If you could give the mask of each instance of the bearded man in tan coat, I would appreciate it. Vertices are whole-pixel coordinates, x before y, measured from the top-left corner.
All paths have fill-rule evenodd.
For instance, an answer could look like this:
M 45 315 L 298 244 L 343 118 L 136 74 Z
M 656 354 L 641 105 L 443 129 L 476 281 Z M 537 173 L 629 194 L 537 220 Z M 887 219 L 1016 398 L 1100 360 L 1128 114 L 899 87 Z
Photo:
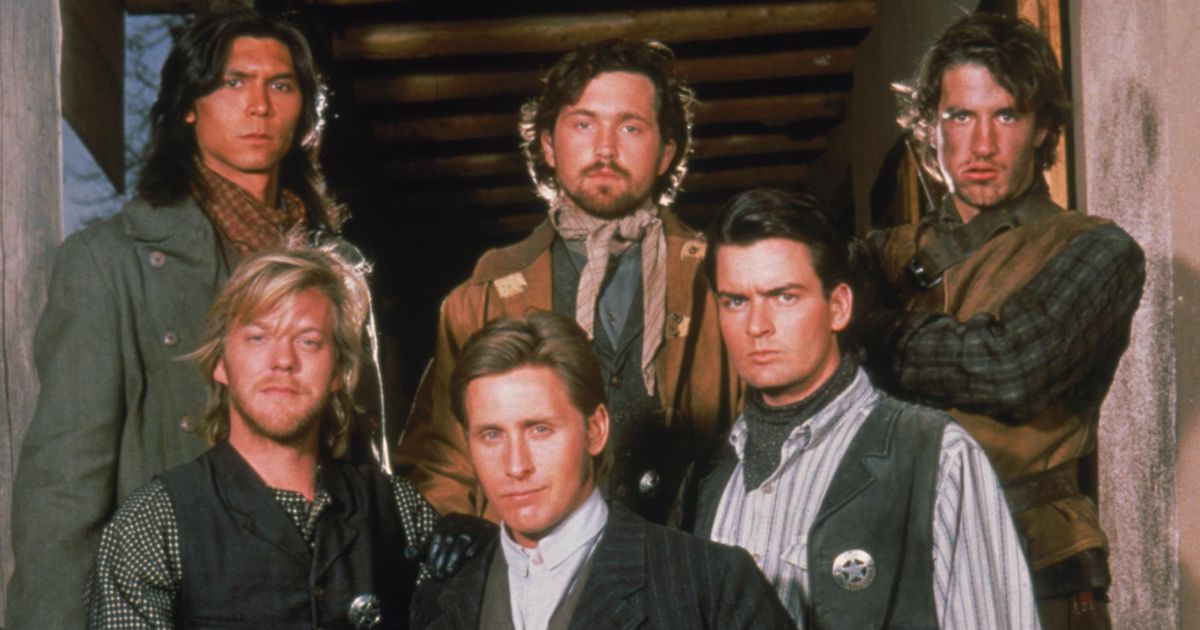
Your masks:
M 548 218 L 523 242 L 484 254 L 470 279 L 455 289 L 442 305 L 434 359 L 423 381 L 395 460 L 423 494 L 442 513 L 458 511 L 496 518 L 480 488 L 461 429 L 450 406 L 449 379 L 464 341 L 488 321 L 504 316 L 519 317 L 532 310 L 556 311 L 575 319 L 589 335 L 600 362 L 612 417 L 612 469 L 603 493 L 652 521 L 663 522 L 688 462 L 730 424 L 739 394 L 721 345 L 713 300 L 700 271 L 706 245 L 702 235 L 683 224 L 668 208 L 682 181 L 690 145 L 692 91 L 674 74 L 674 53 L 658 42 L 612 41 L 584 46 L 565 56 L 548 71 L 543 92 L 522 109 L 523 148 L 532 179 L 549 205 Z

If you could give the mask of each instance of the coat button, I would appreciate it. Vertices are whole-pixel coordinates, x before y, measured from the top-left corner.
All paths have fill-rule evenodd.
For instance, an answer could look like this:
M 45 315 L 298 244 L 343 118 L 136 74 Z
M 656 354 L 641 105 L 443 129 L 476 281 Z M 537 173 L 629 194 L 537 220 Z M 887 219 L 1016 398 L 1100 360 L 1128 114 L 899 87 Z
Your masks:
M 654 497 L 661 481 L 661 475 L 655 470 L 652 469 L 645 472 L 639 480 L 638 489 L 641 495 L 648 497 Z
M 620 376 L 615 374 L 610 377 L 610 386 L 613 388 L 621 388 L 622 380 Z
M 312 593 L 315 598 L 319 598 L 323 597 L 325 592 L 322 586 L 316 586 L 312 589 Z
M 155 268 L 162 268 L 166 262 L 166 256 L 162 251 L 155 250 L 150 253 L 148 257 L 148 261 L 151 266 Z
M 192 432 L 194 430 L 195 426 L 192 416 L 183 416 L 180 420 L 178 425 L 180 430 L 183 432 L 188 433 Z
M 176 346 L 179 342 L 179 337 L 174 331 L 168 330 L 163 335 L 162 339 L 162 343 L 167 346 Z
M 373 594 L 359 594 L 352 601 L 348 613 L 348 618 L 354 628 L 361 630 L 379 627 L 382 621 L 381 601 Z

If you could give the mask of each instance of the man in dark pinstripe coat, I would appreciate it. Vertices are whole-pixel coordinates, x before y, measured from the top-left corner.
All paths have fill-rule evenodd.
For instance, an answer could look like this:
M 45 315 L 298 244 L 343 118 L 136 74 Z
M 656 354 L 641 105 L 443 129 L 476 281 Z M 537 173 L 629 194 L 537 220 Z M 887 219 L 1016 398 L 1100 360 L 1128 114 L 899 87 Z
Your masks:
M 794 628 L 793 623 L 747 552 L 648 523 L 624 507 L 605 504 L 596 486 L 606 467 L 609 421 L 600 369 L 587 336 L 571 319 L 540 311 L 521 319 L 500 319 L 487 325 L 467 342 L 451 380 L 452 404 L 464 427 L 471 457 L 488 501 L 497 509 L 503 524 L 501 535 L 449 582 L 431 584 L 417 594 L 413 607 L 413 628 L 477 628 L 525 630 L 591 628 L 602 622 L 620 628 Z

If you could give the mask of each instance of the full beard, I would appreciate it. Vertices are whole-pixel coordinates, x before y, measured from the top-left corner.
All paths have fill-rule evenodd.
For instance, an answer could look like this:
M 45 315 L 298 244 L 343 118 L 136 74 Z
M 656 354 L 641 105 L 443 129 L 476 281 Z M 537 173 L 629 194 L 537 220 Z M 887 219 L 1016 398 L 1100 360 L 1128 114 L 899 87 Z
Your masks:
M 650 194 L 650 189 L 634 190 L 628 186 L 630 182 L 630 173 L 618 164 L 597 162 L 584 170 L 581 175 L 585 177 L 595 170 L 606 168 L 621 176 L 627 185 L 624 194 L 613 195 L 614 186 L 609 184 L 599 184 L 589 191 L 582 187 L 576 190 L 564 189 L 565 194 L 578 208 L 595 217 L 606 220 L 626 216 L 645 203 Z

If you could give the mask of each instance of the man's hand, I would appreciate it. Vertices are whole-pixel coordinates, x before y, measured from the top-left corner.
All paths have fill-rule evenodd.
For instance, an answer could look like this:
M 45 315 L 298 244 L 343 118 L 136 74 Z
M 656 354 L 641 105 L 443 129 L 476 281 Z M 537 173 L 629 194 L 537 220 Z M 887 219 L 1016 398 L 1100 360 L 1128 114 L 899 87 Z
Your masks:
M 427 542 L 426 569 L 435 579 L 441 580 L 456 574 L 465 562 L 479 554 L 498 532 L 498 527 L 493 523 L 485 519 L 460 513 L 451 513 L 439 520 Z

